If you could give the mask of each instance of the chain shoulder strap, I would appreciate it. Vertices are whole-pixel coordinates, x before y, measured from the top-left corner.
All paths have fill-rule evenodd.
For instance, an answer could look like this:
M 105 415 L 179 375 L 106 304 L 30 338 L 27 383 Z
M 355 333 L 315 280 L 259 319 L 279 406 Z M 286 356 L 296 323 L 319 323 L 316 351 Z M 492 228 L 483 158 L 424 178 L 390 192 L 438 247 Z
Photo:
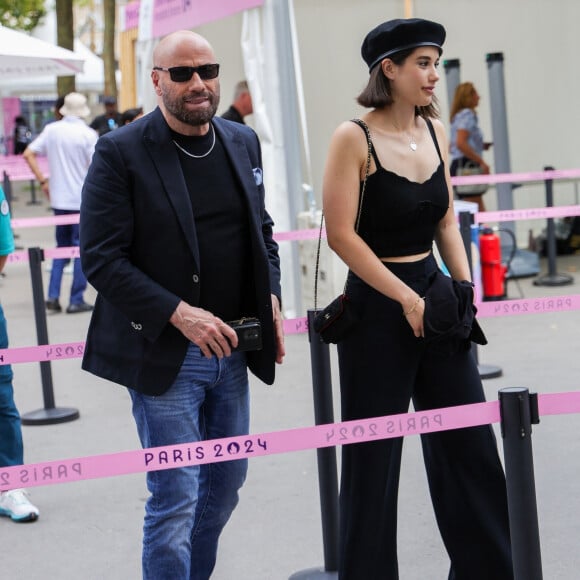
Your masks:
M 361 119 L 352 119 L 353 122 L 360 126 L 364 130 L 367 140 L 367 156 L 365 174 L 364 180 L 362 185 L 357 214 L 357 218 L 355 224 L 355 232 L 358 233 L 367 181 L 369 174 L 372 149 L 372 143 L 369 129 L 365 122 Z M 320 256 L 321 242 L 324 219 L 324 213 L 322 212 L 321 217 L 318 240 L 315 269 L 314 292 L 314 309 L 317 309 L 318 276 Z M 348 274 L 344 286 L 343 293 L 346 293 L 348 281 Z

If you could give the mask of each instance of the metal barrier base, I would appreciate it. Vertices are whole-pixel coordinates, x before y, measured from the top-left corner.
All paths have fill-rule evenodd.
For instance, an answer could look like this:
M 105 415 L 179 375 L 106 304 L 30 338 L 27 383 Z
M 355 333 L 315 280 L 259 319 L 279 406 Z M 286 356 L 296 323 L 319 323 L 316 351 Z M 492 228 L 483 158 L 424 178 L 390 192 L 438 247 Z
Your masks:
M 48 409 L 42 409 L 21 415 L 21 423 L 24 425 L 45 425 L 62 423 L 72 421 L 79 418 L 80 414 L 78 410 L 74 408 L 52 408 Z
M 306 570 L 296 573 L 289 577 L 289 580 L 337 580 L 338 576 L 338 572 L 327 572 L 322 569 L 318 569 L 314 569 Z
M 572 284 L 574 280 L 572 276 L 565 274 L 554 273 L 556 274 L 547 274 L 539 277 L 532 282 L 536 286 L 561 286 L 565 285 Z
M 497 378 L 502 376 L 503 372 L 501 368 L 493 365 L 486 365 L 478 364 L 478 368 L 479 374 L 481 379 L 488 379 Z

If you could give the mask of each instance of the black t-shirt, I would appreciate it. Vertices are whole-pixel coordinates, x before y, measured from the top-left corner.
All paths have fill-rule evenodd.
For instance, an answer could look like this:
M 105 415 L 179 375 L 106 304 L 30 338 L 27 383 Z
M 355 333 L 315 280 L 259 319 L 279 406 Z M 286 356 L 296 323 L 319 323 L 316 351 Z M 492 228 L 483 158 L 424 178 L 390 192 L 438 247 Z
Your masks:
M 177 148 L 191 201 L 200 256 L 200 306 L 226 321 L 254 315 L 256 311 L 249 229 L 249 219 L 246 199 L 223 147 L 212 126 L 208 133 L 201 137 L 189 137 L 173 133 L 174 140 L 184 149 L 193 155 L 202 155 L 211 149 L 211 153 L 201 158 L 192 158 Z

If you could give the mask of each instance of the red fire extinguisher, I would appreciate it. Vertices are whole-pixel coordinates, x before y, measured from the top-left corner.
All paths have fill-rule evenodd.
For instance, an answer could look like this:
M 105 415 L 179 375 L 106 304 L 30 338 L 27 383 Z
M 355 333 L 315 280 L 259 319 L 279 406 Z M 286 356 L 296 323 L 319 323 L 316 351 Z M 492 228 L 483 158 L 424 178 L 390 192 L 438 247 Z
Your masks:
M 481 231 L 479 239 L 480 247 L 480 255 L 482 274 L 483 296 L 484 300 L 496 300 L 504 298 L 506 294 L 505 289 L 505 281 L 507 270 L 507 266 L 501 263 L 501 251 L 500 236 L 494 232 L 492 228 L 485 225 Z

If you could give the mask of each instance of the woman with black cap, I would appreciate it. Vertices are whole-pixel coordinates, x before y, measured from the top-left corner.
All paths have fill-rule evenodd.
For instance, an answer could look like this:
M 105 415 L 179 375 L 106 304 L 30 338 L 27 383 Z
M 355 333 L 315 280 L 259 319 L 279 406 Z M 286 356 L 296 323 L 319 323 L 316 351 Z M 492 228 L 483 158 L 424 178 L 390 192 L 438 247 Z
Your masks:
M 416 411 L 483 402 L 484 394 L 477 366 L 470 349 L 471 340 L 434 329 L 435 308 L 424 298 L 430 287 L 454 300 L 453 288 L 467 289 L 473 301 L 469 265 L 453 209 L 445 131 L 437 116 L 435 87 L 440 77 L 437 70 L 446 30 L 438 23 L 417 19 L 387 21 L 368 33 L 362 45 L 362 55 L 369 68 L 370 79 L 357 101 L 370 109 L 359 124 L 345 121 L 332 136 L 324 179 L 323 195 L 328 243 L 350 268 L 347 293 L 360 321 L 338 345 L 341 391 L 342 417 L 345 421 L 407 412 L 411 399 Z M 423 454 L 437 522 L 451 561 L 450 580 L 509 580 L 513 579 L 505 480 L 491 426 L 473 427 L 422 435 Z M 342 446 L 340 559 L 339 576 L 340 580 L 398 580 L 396 539 L 397 499 L 403 438 L 397 438 Z M 434 241 L 454 281 L 444 285 L 431 248 Z M 372 151 L 366 180 L 368 148 Z

